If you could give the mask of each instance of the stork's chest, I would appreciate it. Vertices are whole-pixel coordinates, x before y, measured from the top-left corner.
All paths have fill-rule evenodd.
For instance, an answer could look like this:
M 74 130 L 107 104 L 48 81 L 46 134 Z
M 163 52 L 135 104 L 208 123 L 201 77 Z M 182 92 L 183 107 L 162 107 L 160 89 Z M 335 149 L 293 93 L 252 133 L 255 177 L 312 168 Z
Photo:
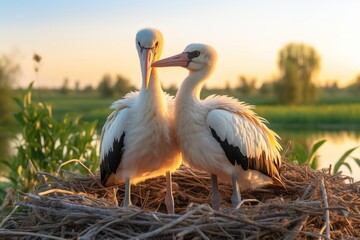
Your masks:
M 138 142 L 143 141 L 150 145 L 160 145 L 169 142 L 169 135 L 170 123 L 167 115 L 163 112 L 159 111 L 159 109 L 150 107 L 146 108 L 138 108 L 134 107 L 129 115 L 127 120 L 128 130 L 127 134 L 128 138 L 132 138 Z
M 206 120 L 207 111 L 203 108 L 198 106 L 190 106 L 176 109 L 175 116 L 175 123 L 176 135 L 180 143 L 184 143 L 191 144 L 197 141 L 201 141 L 201 138 L 208 135 L 208 129 L 207 125 Z

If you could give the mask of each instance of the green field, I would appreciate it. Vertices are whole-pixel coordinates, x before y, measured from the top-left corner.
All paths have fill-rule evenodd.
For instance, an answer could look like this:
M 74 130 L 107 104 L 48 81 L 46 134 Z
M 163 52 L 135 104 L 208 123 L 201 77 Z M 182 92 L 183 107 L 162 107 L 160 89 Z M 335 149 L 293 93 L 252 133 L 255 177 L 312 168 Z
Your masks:
M 360 129 L 360 103 L 354 104 L 323 104 L 319 105 L 297 106 L 292 107 L 284 106 L 258 106 L 255 111 L 261 116 L 265 117 L 272 125 L 281 125 L 281 127 L 298 128 L 303 127 L 309 128 L 332 129 Z
M 360 129 L 360 99 L 353 97 L 340 96 L 336 97 L 330 96 L 326 96 L 320 99 L 318 104 L 313 105 L 295 106 L 285 106 L 277 104 L 275 97 L 271 96 L 259 96 L 242 97 L 241 100 L 256 106 L 255 112 L 269 121 L 274 128 L 301 128 L 346 129 Z M 34 91 L 34 101 L 41 101 L 52 105 L 53 115 L 57 118 L 61 120 L 66 113 L 82 116 L 82 120 L 90 121 L 97 120 L 98 124 L 97 128 L 100 129 L 104 123 L 107 116 L 111 111 L 109 108 L 110 104 L 119 98 L 103 98 L 95 93 L 71 93 L 67 95 L 63 95 L 54 91 L 42 92 Z M 237 93 L 233 92 L 217 91 L 218 94 L 230 95 L 236 97 Z M 203 97 L 214 93 L 214 91 L 210 91 L 203 93 Z

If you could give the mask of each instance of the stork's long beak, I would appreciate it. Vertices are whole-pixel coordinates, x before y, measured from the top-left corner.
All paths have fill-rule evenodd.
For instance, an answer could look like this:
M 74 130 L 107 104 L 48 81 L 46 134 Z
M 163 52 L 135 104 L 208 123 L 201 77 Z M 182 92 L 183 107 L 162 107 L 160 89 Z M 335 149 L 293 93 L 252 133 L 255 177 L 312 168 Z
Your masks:
M 149 82 L 151 70 L 151 66 L 150 65 L 152 62 L 154 58 L 154 56 L 153 52 L 151 48 L 143 48 L 141 54 L 141 66 L 143 82 L 145 85 L 145 89 L 148 89 Z
M 187 67 L 191 60 L 189 59 L 187 51 L 182 53 L 178 54 L 171 57 L 166 58 L 155 62 L 150 66 L 154 67 L 163 67 L 176 66 Z

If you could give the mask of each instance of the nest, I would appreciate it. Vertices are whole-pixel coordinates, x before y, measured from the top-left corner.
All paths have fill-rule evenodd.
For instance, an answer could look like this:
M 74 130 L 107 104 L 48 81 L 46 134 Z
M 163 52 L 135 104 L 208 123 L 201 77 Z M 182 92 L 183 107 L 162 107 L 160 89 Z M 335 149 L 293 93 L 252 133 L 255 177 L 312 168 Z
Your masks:
M 0 224 L 0 238 L 41 239 L 148 239 L 296 239 L 316 238 L 321 239 L 354 239 L 360 237 L 360 182 L 353 182 L 352 178 L 339 174 L 331 175 L 329 170 L 318 171 L 284 162 L 281 175 L 287 189 L 271 186 L 254 191 L 242 192 L 243 201 L 239 209 L 232 209 L 230 199 L 232 192 L 231 185 L 220 182 L 219 187 L 222 199 L 220 211 L 215 211 L 210 207 L 211 198 L 210 179 L 208 174 L 196 171 L 184 166 L 173 174 L 173 185 L 175 204 L 175 214 L 167 214 L 164 202 L 166 185 L 164 176 L 151 179 L 132 187 L 132 201 L 135 206 L 126 208 L 116 207 L 113 188 L 104 188 L 96 175 L 80 176 L 65 172 L 67 176 L 61 178 L 45 173 L 41 173 L 47 180 L 32 193 L 25 194 L 25 199 L 17 203 L 13 211 L 4 218 Z M 120 185 L 117 197 L 120 205 L 124 195 L 124 185 Z

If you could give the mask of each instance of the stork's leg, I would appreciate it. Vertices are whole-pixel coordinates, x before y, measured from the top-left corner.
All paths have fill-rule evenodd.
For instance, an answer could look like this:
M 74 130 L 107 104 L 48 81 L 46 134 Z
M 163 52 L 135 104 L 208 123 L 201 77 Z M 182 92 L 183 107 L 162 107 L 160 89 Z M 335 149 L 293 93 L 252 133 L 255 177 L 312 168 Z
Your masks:
M 220 204 L 221 200 L 220 197 L 220 193 L 218 187 L 217 175 L 213 174 L 211 174 L 211 178 L 212 194 L 212 208 L 217 211 L 221 210 L 220 209 Z
M 167 208 L 168 214 L 174 214 L 174 201 L 172 189 L 172 179 L 170 171 L 167 171 L 166 174 L 166 189 L 165 204 Z
M 237 170 L 234 170 L 232 174 L 232 181 L 233 193 L 231 197 L 231 200 L 234 208 L 237 209 L 241 201 L 240 191 L 239 189 L 238 178 L 238 174 Z
M 113 196 L 115 205 L 118 207 L 119 205 L 117 198 L 118 187 L 114 187 L 113 190 Z
M 130 184 L 130 178 L 125 178 L 125 196 L 123 206 L 126 207 L 130 206 L 132 205 L 131 201 Z

